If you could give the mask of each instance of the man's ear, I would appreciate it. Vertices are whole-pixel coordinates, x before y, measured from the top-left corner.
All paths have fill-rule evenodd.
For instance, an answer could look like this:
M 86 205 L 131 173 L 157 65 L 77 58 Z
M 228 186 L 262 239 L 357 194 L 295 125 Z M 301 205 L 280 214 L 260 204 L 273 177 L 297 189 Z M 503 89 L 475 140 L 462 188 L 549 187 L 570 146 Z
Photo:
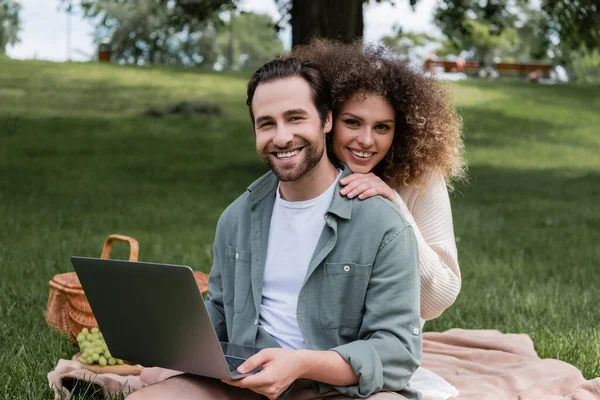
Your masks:
M 327 113 L 324 125 L 324 132 L 326 133 L 330 133 L 332 129 L 332 112 L 330 109 Z

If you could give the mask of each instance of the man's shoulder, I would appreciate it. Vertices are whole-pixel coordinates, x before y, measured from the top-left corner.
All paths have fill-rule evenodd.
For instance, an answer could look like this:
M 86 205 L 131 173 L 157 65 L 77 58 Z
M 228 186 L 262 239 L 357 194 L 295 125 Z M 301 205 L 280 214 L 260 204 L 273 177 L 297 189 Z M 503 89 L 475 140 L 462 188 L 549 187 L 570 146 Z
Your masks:
M 403 216 L 398 208 L 390 201 L 381 196 L 374 196 L 363 200 L 353 199 L 353 208 L 352 219 L 357 219 L 357 222 L 373 224 L 378 224 L 381 228 L 390 227 L 400 230 L 411 226 L 407 219 Z
M 221 221 L 234 221 L 245 215 L 249 215 L 252 201 L 251 196 L 259 197 L 262 196 L 261 192 L 266 191 L 262 194 L 268 193 L 273 185 L 274 175 L 270 172 L 268 172 L 249 185 L 247 189 L 230 204 L 223 212 L 221 216 Z
M 239 196 L 230 204 L 227 207 L 221 214 L 220 220 L 224 222 L 234 221 L 244 214 L 250 212 L 249 202 L 248 199 L 250 194 L 249 190 L 247 190 Z

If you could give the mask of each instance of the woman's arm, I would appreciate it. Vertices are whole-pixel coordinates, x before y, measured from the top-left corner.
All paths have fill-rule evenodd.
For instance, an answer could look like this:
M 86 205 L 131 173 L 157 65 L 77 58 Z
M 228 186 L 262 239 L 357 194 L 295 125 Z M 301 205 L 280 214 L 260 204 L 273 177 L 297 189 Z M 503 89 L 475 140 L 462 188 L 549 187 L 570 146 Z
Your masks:
M 454 302 L 461 288 L 461 279 L 452 219 L 451 207 L 447 189 L 443 176 L 437 174 L 431 176 L 423 187 L 405 187 L 398 189 L 393 201 L 414 228 L 419 251 L 419 261 L 421 276 L 421 318 L 427 320 L 433 319 L 437 317 Z

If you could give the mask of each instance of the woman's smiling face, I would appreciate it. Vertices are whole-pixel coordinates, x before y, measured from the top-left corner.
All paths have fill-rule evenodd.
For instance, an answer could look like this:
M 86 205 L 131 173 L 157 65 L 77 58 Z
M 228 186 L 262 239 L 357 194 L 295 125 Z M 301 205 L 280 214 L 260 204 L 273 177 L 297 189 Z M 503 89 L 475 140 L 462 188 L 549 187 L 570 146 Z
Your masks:
M 341 107 L 340 112 L 335 121 L 333 131 L 333 151 L 336 157 L 345 164 L 355 173 L 368 173 L 383 159 L 391 147 L 394 136 L 396 118 L 394 109 L 386 99 L 378 95 L 370 93 L 356 93 Z

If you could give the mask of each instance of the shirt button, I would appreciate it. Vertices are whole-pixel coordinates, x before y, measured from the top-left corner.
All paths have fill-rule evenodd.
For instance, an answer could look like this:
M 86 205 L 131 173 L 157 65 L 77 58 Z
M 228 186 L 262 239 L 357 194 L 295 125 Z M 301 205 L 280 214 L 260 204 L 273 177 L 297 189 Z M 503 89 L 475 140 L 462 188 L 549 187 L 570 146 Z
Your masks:
M 239 259 L 239 254 L 240 253 L 236 252 L 235 257 L 237 259 Z
M 350 266 L 346 265 L 344 267 L 344 271 L 347 272 L 351 271 L 350 270 Z
M 419 333 L 419 328 L 414 327 L 416 328 L 413 329 L 413 333 L 416 335 L 420 334 Z
M 258 325 L 258 319 L 255 319 L 254 321 L 254 325 Z

